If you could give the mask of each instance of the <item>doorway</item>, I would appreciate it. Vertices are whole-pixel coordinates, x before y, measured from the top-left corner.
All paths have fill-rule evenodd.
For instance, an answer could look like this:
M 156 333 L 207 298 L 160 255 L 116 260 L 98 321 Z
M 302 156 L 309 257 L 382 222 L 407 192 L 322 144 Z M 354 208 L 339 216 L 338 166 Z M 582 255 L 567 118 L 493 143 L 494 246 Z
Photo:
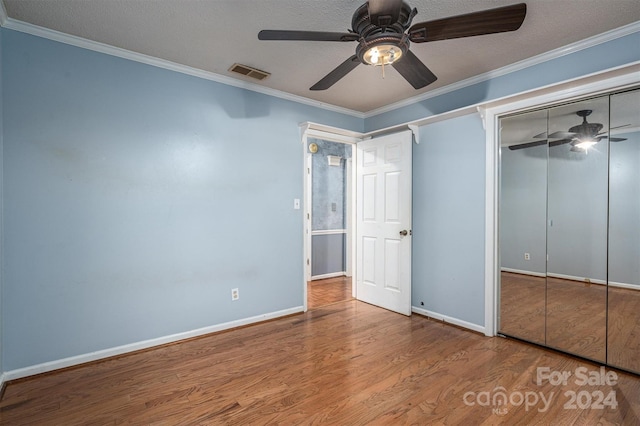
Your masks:
M 352 285 L 352 258 L 351 252 L 352 240 L 351 199 L 353 178 L 351 179 L 353 150 L 354 145 L 340 141 L 334 141 L 321 137 L 306 137 L 305 148 L 308 181 L 307 186 L 309 199 L 306 208 L 306 229 L 309 236 L 306 271 L 307 293 L 307 308 L 311 309 L 351 299 L 355 296 Z
M 308 310 L 308 282 L 315 278 L 352 277 L 351 293 L 353 298 L 405 315 L 411 315 L 411 165 L 413 132 L 409 130 L 389 133 L 362 141 L 366 135 L 332 128 L 336 133 L 316 129 L 326 127 L 307 123 L 302 129 L 304 175 L 304 310 Z M 343 150 L 343 158 L 331 158 L 331 153 L 326 158 L 317 157 L 318 164 L 337 165 L 345 161 L 343 229 L 314 229 L 313 191 L 314 157 L 322 147 L 318 143 L 333 142 Z M 342 248 L 343 270 L 333 271 L 321 271 L 314 267 L 314 252 L 323 251 L 312 241 L 315 236 L 335 235 L 334 248 L 330 250 L 334 260 L 341 258 L 334 251 L 337 246 Z M 337 201 L 330 200 L 321 208 L 337 213 L 339 209 Z

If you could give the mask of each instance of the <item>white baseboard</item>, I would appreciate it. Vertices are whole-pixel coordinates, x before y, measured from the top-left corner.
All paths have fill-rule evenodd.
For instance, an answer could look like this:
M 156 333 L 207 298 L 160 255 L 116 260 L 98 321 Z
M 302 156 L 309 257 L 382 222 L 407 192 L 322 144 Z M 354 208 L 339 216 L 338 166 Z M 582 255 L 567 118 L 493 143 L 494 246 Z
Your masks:
M 2 382 L 13 380 L 82 364 L 127 353 L 162 345 L 238 327 L 257 323 L 289 315 L 304 312 L 303 306 L 292 308 L 211 326 L 201 328 L 189 331 L 147 340 L 116 347 L 84 354 L 4 372 L 1 377 Z
M 607 282 L 605 280 L 595 279 L 590 279 L 579 277 L 567 275 L 551 273 L 546 274 L 542 273 L 535 272 L 502 267 L 501 270 L 503 272 L 507 272 L 519 274 L 526 275 L 541 277 L 546 277 L 546 276 L 574 281 L 583 282 L 589 282 L 593 284 L 603 285 L 607 285 Z M 610 281 L 608 284 L 609 286 L 619 288 L 623 288 L 635 290 L 640 290 L 640 285 L 636 285 L 632 284 L 615 282 Z
M 454 325 L 471 330 L 481 333 L 486 335 L 485 327 L 462 320 L 445 315 L 434 312 L 418 307 L 412 306 L 412 312 L 425 316 L 448 323 Z
M 607 284 L 611 287 L 621 288 L 625 289 L 629 289 L 633 290 L 640 291 L 640 285 L 636 285 L 632 284 L 615 282 L 610 282 Z
M 315 275 L 311 277 L 311 280 L 316 280 L 332 278 L 344 276 L 346 276 L 346 272 L 342 271 L 343 272 L 326 273 L 328 274 Z
M 588 278 L 561 274 L 551 273 L 547 273 L 548 278 L 549 277 L 563 279 L 585 283 L 597 284 L 602 285 L 606 285 L 607 281 L 605 280 Z
M 525 275 L 540 277 L 546 277 L 546 274 L 537 272 L 522 270 L 515 269 L 502 267 L 501 270 L 503 272 L 507 272 Z
M 0 394 L 2 390 L 6 379 L 5 377 L 6 373 L 2 372 L 0 375 Z

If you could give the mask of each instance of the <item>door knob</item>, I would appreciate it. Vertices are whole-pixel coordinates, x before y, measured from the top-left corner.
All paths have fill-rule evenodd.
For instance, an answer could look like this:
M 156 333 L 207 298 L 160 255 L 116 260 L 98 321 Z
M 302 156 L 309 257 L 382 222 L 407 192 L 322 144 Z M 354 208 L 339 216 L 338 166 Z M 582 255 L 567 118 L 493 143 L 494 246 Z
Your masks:
M 402 236 L 406 236 L 410 233 L 406 230 L 403 230 L 398 233 Z

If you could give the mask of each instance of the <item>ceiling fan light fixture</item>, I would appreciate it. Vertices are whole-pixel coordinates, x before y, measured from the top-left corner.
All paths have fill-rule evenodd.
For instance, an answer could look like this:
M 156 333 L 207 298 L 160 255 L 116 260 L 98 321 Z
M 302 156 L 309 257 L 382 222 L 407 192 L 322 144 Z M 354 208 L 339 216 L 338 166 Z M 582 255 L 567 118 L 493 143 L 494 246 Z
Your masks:
M 574 147 L 575 148 L 584 151 L 588 151 L 588 149 L 595 145 L 598 141 L 593 138 L 589 137 L 585 137 L 587 138 L 580 139 L 576 139 L 575 143 L 571 144 L 573 145 L 572 151 Z
M 398 47 L 391 44 L 383 44 L 374 46 L 365 51 L 363 55 L 363 59 L 367 64 L 376 66 L 391 65 L 402 57 L 403 51 Z

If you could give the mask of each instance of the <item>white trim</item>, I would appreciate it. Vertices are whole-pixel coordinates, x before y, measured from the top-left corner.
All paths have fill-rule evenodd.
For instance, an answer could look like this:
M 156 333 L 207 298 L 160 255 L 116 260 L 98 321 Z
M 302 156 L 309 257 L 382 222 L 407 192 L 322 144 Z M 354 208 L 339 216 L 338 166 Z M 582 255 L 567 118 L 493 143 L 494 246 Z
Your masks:
M 495 335 L 497 317 L 496 312 L 498 292 L 497 287 L 497 273 L 499 266 L 498 206 L 499 164 L 498 134 L 499 130 L 498 123 L 500 116 L 511 113 L 567 101 L 626 88 L 640 83 L 640 60 L 633 63 L 541 88 L 502 99 L 486 103 L 485 117 L 486 135 L 486 157 L 485 238 L 485 325 L 488 337 Z
M 556 278 L 567 280 L 574 281 L 586 284 L 591 284 L 606 285 L 608 281 L 604 280 L 575 276 L 567 275 L 563 274 L 551 273 L 548 272 L 546 275 L 547 277 Z
M 346 276 L 346 272 L 344 271 L 340 271 L 342 272 L 326 273 L 328 274 L 315 275 L 311 277 L 311 280 L 318 280 L 332 278 Z
M 314 279 L 311 273 L 311 263 L 312 249 L 311 242 L 313 233 L 311 229 L 312 211 L 312 178 L 311 154 L 307 148 L 310 138 L 314 138 L 352 145 L 362 140 L 363 134 L 358 132 L 338 128 L 311 122 L 302 122 L 300 127 L 303 161 L 303 198 L 304 202 L 303 233 L 303 298 L 304 311 L 308 311 L 308 302 L 307 282 Z M 357 197 L 354 186 L 352 186 L 352 198 L 351 203 L 352 225 L 350 230 L 351 236 L 351 261 L 356 261 L 355 252 L 356 248 L 355 237 L 355 201 Z M 345 268 L 351 273 L 353 283 L 357 279 L 355 269 L 349 265 Z M 355 184 L 355 167 L 351 167 L 351 186 Z M 357 150 L 352 148 L 352 154 L 351 161 L 356 164 Z M 355 286 L 352 286 L 353 297 L 356 297 Z
M 2 0 L 0 0 L 0 25 L 9 29 L 29 34 L 78 47 L 182 73 L 279 98 L 363 119 L 368 118 L 404 107 L 466 87 L 511 73 L 626 36 L 640 31 L 640 20 L 600 34 L 485 73 L 432 90 L 417 96 L 413 97 L 366 112 L 361 112 L 295 95 L 242 80 L 176 63 L 90 40 L 9 18 L 4 7 Z
M 414 306 L 413 305 L 411 309 L 413 313 L 416 313 L 437 320 L 481 333 L 486 334 L 485 327 L 462 320 L 438 313 Z
M 8 17 L 6 9 L 3 0 L 0 0 L 0 26 L 2 26 L 4 27 L 7 21 Z
M 411 131 L 413 134 L 413 141 L 416 145 L 420 143 L 420 131 L 419 133 L 420 128 L 418 124 L 415 124 L 411 123 L 413 124 L 408 124 L 407 126 Z
M 303 135 L 305 134 L 309 137 L 341 143 L 355 144 L 364 138 L 364 133 L 339 128 L 322 124 L 311 122 L 304 122 L 299 124 Z
M 353 266 L 352 262 L 354 258 L 352 251 L 354 233 L 352 231 L 354 222 L 352 218 L 353 182 L 352 174 L 353 166 L 352 157 L 354 149 L 352 144 L 351 149 L 351 157 L 347 159 L 345 165 L 346 195 L 345 199 L 346 205 L 346 213 L 345 217 L 346 221 L 346 226 L 345 263 L 345 274 L 348 278 L 352 276 Z
M 362 135 L 366 138 L 378 137 L 387 134 L 399 132 L 407 129 L 411 130 L 416 138 L 415 142 L 419 145 L 419 132 L 414 132 L 415 129 L 419 129 L 419 127 L 437 122 L 451 119 L 471 114 L 477 111 L 477 105 L 472 105 L 429 116 L 380 129 L 376 130 L 372 130 Z
M 497 330 L 497 322 L 496 307 L 498 303 L 498 293 L 495 289 L 495 284 L 498 280 L 499 253 L 498 248 L 498 233 L 499 227 L 497 215 L 498 207 L 498 196 L 499 168 L 493 165 L 499 164 L 499 150 L 495 142 L 498 138 L 497 119 L 489 119 L 484 115 L 483 122 L 486 133 L 485 149 L 486 151 L 485 188 L 485 335 L 494 336 Z M 491 111 L 483 110 L 485 115 Z M 488 288 L 490 282 L 492 288 Z
M 640 285 L 625 283 L 614 282 L 610 282 L 607 284 L 611 287 L 619 288 L 628 289 L 639 291 L 640 291 Z
M 277 318 L 302 312 L 304 308 L 301 306 L 296 307 L 229 322 L 188 331 L 111 348 L 43 363 L 5 372 L 3 376 L 4 380 L 8 381 L 48 372 L 120 355 L 149 348 L 209 334 L 257 323 Z
M 314 230 L 311 232 L 312 236 L 321 235 L 329 235 L 342 234 L 346 234 L 348 230 L 344 229 L 336 229 L 332 230 Z
M 6 378 L 6 373 L 2 372 L 0 375 L 0 395 L 2 391 L 5 384 Z M 0 0 L 0 4 L 2 1 L 3 0 Z
M 632 23 L 570 44 L 523 60 L 486 73 L 480 74 L 458 82 L 429 91 L 420 95 L 378 108 L 364 113 L 364 118 L 368 118 L 414 104 L 432 98 L 442 95 L 479 83 L 511 73 L 555 59 L 623 37 L 634 33 L 640 31 L 640 20 Z
M 9 18 L 1 25 L 6 28 L 74 46 L 134 61 L 220 83 L 283 99 L 363 119 L 364 113 L 346 108 L 318 101 L 266 87 L 250 82 L 180 64 L 90 40 Z
M 530 271 L 514 269 L 512 268 L 508 268 L 502 267 L 500 270 L 503 272 L 508 272 L 517 274 L 533 276 L 538 277 L 546 277 L 547 275 L 546 273 L 542 273 Z

